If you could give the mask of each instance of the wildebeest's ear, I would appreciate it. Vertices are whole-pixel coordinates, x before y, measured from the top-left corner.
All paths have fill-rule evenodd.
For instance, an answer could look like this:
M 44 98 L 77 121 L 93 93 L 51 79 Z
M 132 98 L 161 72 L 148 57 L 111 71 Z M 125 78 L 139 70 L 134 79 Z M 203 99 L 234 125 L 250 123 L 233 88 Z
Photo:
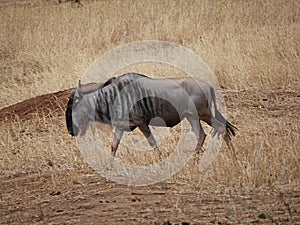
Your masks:
M 75 94 L 76 97 L 82 97 L 83 95 L 81 83 L 81 81 L 79 80 Z

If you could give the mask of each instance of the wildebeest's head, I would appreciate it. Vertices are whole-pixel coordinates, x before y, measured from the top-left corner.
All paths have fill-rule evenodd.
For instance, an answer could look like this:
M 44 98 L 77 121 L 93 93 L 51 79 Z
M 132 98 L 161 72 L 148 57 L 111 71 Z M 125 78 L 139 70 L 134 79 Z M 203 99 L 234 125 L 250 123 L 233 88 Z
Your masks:
M 77 136 L 78 134 L 83 135 L 86 131 L 90 123 L 91 122 L 95 122 L 96 118 L 96 103 L 94 98 L 95 96 L 94 94 L 101 90 L 103 87 L 107 86 L 113 82 L 117 78 L 113 77 L 106 81 L 106 82 L 99 85 L 99 83 L 90 83 L 84 86 L 85 91 L 83 91 L 80 81 L 79 82 L 77 88 L 71 91 L 67 105 L 66 114 L 66 123 L 69 134 L 73 136 Z M 98 101 L 98 103 L 100 102 L 102 101 Z
M 66 111 L 66 123 L 68 131 L 72 136 L 76 136 L 79 134 L 84 135 L 89 125 L 89 122 L 94 120 L 95 116 L 94 114 L 95 110 L 94 109 L 94 105 L 89 102 L 89 99 L 87 94 L 86 96 L 82 90 L 80 80 L 77 87 L 77 89 L 71 91 Z

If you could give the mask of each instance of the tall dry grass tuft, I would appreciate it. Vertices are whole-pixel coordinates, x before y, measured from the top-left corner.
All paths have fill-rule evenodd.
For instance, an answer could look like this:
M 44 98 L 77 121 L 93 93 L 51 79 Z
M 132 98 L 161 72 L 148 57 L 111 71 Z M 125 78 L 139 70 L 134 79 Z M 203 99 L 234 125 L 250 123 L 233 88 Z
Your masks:
M 235 141 L 239 161 L 235 164 L 228 150 L 224 147 L 211 167 L 202 173 L 197 170 L 197 160 L 191 162 L 178 174 L 170 179 L 177 182 L 187 182 L 199 189 L 209 185 L 220 188 L 228 187 L 232 189 L 245 190 L 266 186 L 273 188 L 282 184 L 299 184 L 299 117 L 298 113 L 299 107 L 300 68 L 299 63 L 299 4 L 296 0 L 273 1 L 237 1 L 231 2 L 217 1 L 123 1 L 82 1 L 84 7 L 78 7 L 71 4 L 52 4 L 44 2 L 18 5 L 14 4 L 0 4 L 0 66 L 1 80 L 0 101 L 1 107 L 7 106 L 31 97 L 64 89 L 74 86 L 87 68 L 97 57 L 112 48 L 128 42 L 153 39 L 178 43 L 192 50 L 203 59 L 214 72 L 227 97 L 229 120 L 238 126 L 240 130 Z M 53 115 L 37 115 L 33 121 L 21 121 L 17 118 L 13 121 L 1 121 L 0 146 L 1 157 L 0 166 L 1 173 L 6 174 L 24 172 L 46 173 L 50 171 L 70 171 L 86 167 L 78 151 L 75 141 L 68 136 L 64 123 L 64 118 Z M 158 67 L 146 65 L 142 66 L 128 67 L 153 76 L 171 76 L 170 72 Z M 147 154 L 139 156 L 132 155 L 124 150 L 119 156 L 134 164 L 147 159 Z M 171 144 L 172 140 L 167 140 L 163 148 L 166 152 L 172 151 Z M 173 70 L 175 76 L 182 76 L 178 71 Z
M 2 139 L 1 158 L 1 164 L 2 172 L 15 173 L 13 172 L 22 173 L 42 173 L 53 169 L 56 170 L 65 170 L 78 168 L 82 167 L 76 162 L 81 161 L 80 156 L 77 151 L 74 151 L 76 147 L 75 143 L 70 139 L 64 131 L 65 127 L 64 120 L 56 116 L 41 115 L 30 121 L 21 121 L 17 118 L 13 121 L 1 122 L 1 135 Z

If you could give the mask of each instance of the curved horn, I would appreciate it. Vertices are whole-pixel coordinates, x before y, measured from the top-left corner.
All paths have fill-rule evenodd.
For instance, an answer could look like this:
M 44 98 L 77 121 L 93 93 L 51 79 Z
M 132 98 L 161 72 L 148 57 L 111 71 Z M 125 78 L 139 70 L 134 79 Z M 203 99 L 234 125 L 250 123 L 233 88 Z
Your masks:
M 81 81 L 80 79 L 77 86 L 77 89 L 81 89 L 82 88 Z
M 83 94 L 82 89 L 81 80 L 79 80 L 76 91 L 79 97 L 82 97 Z

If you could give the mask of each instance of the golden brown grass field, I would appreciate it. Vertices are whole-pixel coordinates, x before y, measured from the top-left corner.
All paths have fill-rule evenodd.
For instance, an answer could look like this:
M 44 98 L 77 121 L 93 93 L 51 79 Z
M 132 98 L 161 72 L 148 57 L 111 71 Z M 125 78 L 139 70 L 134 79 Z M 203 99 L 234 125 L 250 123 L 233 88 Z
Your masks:
M 300 4 L 298 0 L 264 1 L 260 0 L 242 1 L 205 0 L 197 1 L 188 0 L 184 1 L 118 0 L 81 1 L 83 5 L 67 1 L 2 1 L 0 5 L 0 73 L 1 85 L 0 96 L 0 224 L 162 224 L 167 221 L 173 224 L 278 224 L 300 224 L 300 36 Z M 173 42 L 192 50 L 214 71 L 225 97 L 228 119 L 240 129 L 233 141 L 237 152 L 236 162 L 225 144 L 211 166 L 203 172 L 198 172 L 198 160 L 192 160 L 179 172 L 164 182 L 144 187 L 130 187 L 107 180 L 91 169 L 81 156 L 75 140 L 66 131 L 64 112 L 70 88 L 75 86 L 87 68 L 95 59 L 111 49 L 122 44 L 142 40 L 159 40 Z M 136 66 L 136 70 L 150 76 L 171 76 L 164 67 Z M 136 156 L 120 149 L 116 157 L 135 162 Z M 172 139 L 162 143 L 162 151 L 172 151 Z M 175 128 L 170 132 L 176 134 Z

